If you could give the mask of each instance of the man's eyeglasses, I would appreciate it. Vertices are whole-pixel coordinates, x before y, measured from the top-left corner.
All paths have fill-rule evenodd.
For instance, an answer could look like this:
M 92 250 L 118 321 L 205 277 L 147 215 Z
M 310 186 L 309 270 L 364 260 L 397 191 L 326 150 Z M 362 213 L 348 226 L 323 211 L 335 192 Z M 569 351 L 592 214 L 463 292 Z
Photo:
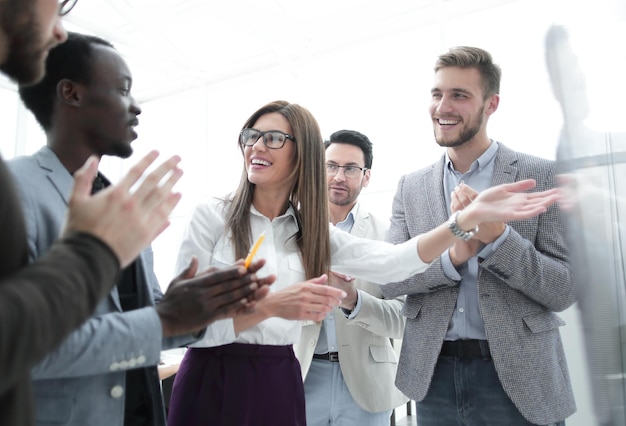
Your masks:
M 330 177 L 335 177 L 338 173 L 340 168 L 343 169 L 346 178 L 355 178 L 360 177 L 361 173 L 365 173 L 364 172 L 369 169 L 363 167 L 353 166 L 342 166 L 334 164 L 328 163 L 330 164 L 326 164 L 327 175 Z
M 76 4 L 78 0 L 59 0 L 59 16 L 64 16 L 68 14 L 74 7 Z
M 264 132 L 251 128 L 241 130 L 239 140 L 241 145 L 246 146 L 252 146 L 262 137 L 264 143 L 267 148 L 274 149 L 279 149 L 284 146 L 287 139 L 290 139 L 295 142 L 295 138 L 293 136 L 281 131 L 275 130 Z

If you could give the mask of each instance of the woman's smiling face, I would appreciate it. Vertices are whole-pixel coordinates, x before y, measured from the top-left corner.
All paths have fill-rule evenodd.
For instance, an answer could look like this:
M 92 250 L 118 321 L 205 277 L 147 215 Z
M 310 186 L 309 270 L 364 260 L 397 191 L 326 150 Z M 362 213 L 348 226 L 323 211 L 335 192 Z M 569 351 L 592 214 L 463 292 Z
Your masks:
M 295 150 L 294 141 L 287 139 L 284 146 L 278 149 L 270 149 L 264 143 L 261 136 L 255 144 L 244 148 L 245 164 L 249 181 L 258 187 L 267 188 L 279 188 L 284 187 L 291 188 L 293 179 L 289 179 L 294 167 L 295 161 Z M 285 117 L 279 113 L 274 112 L 263 115 L 254 123 L 252 127 L 262 132 L 277 130 L 288 134 L 292 134 L 292 130 L 291 126 Z

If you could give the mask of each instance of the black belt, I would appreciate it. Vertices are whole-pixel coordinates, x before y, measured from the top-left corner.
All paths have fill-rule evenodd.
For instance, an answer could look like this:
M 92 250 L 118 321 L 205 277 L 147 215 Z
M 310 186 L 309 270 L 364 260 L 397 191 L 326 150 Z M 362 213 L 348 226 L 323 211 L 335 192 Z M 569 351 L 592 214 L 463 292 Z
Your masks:
M 458 340 L 456 341 L 444 341 L 440 352 L 440 356 L 445 357 L 470 358 L 480 358 L 491 359 L 488 342 L 485 340 Z
M 329 353 L 321 354 L 314 354 L 312 358 L 317 359 L 324 360 L 332 362 L 339 362 L 339 359 L 338 352 L 327 352 Z

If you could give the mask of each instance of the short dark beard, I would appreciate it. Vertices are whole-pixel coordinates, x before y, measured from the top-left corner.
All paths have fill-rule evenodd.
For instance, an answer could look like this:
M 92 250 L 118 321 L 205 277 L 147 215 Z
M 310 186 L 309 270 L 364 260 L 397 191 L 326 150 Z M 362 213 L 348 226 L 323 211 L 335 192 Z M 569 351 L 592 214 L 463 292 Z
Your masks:
M 354 203 L 358 198 L 362 189 L 362 186 L 361 189 L 356 194 L 350 193 L 351 196 L 346 198 L 344 201 L 337 201 L 331 200 L 330 195 L 329 197 L 329 201 L 330 203 L 335 205 L 342 206 L 348 205 Z M 330 194 L 330 187 L 328 190 Z
M 355 200 L 354 198 L 350 199 L 351 198 L 347 198 L 345 201 L 339 202 L 329 199 L 329 202 L 332 204 L 339 206 L 343 206 L 348 205 L 354 202 Z
M 476 125 L 472 127 L 465 128 L 461 133 L 457 139 L 449 142 L 447 142 L 437 137 L 436 131 L 435 136 L 436 141 L 440 146 L 449 148 L 453 147 L 457 147 L 461 146 L 469 141 L 474 138 L 479 131 L 483 124 L 483 115 L 485 107 L 483 106 L 479 112 L 478 117 L 479 115 L 480 119 Z
M 0 66 L 0 70 L 6 74 L 9 78 L 19 84 L 33 84 L 39 81 L 43 76 L 43 64 L 33 60 L 33 58 L 42 58 L 41 33 L 39 24 L 35 19 L 35 7 L 34 0 L 6 0 L 5 4 L 0 11 L 0 25 L 7 39 L 7 56 Z

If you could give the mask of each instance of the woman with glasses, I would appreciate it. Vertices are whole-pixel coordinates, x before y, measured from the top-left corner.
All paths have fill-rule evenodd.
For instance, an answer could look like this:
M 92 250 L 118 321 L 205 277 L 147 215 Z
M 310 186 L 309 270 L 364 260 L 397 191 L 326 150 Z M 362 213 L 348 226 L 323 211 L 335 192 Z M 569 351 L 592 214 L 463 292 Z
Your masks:
M 400 245 L 358 238 L 330 226 L 327 202 L 325 151 L 319 127 L 311 113 L 301 106 L 278 100 L 264 106 L 248 117 L 238 138 L 244 162 L 241 180 L 236 191 L 224 199 L 213 199 L 198 205 L 192 214 L 183 238 L 177 268 L 182 270 L 191 254 L 197 256 L 201 268 L 229 264 L 246 256 L 253 242 L 263 233 L 264 239 L 257 252 L 257 258 L 264 258 L 267 264 L 258 273 L 277 277 L 269 295 L 257 305 L 256 311 L 248 316 L 219 321 L 210 326 L 201 340 L 188 350 L 175 380 L 170 402 L 168 422 L 169 426 L 210 425 L 257 425 L 288 426 L 305 425 L 304 393 L 300 367 L 293 350 L 293 344 L 298 341 L 303 321 L 320 321 L 339 304 L 344 292 L 326 285 L 329 270 L 381 283 L 400 281 L 422 271 L 458 238 L 470 239 L 481 222 L 527 218 L 539 214 L 559 197 L 555 191 L 528 194 L 518 193 L 533 187 L 532 180 L 496 187 L 482 193 L 448 223 Z

